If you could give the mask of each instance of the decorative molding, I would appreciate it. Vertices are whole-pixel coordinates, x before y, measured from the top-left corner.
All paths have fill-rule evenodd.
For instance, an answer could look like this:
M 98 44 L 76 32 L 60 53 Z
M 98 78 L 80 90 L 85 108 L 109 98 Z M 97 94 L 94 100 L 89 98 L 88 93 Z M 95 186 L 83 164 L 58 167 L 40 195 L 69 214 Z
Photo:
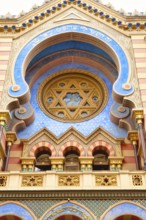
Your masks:
M 114 175 L 98 175 L 94 178 L 96 178 L 96 186 L 117 186 L 117 177 Z
M 139 199 L 141 200 L 146 198 L 146 193 L 145 189 L 143 190 L 136 190 L 135 188 L 132 190 L 110 190 L 110 191 L 107 189 L 101 190 L 89 190 L 91 191 L 83 190 L 69 190 L 71 189 L 48 191 L 42 190 L 38 192 L 38 191 L 19 191 L 14 190 L 12 191 L 0 191 L 0 196 L 1 200 L 10 199 L 16 200 L 31 199 L 55 199 L 68 200 L 68 198 L 75 200 L 76 199 L 86 200 L 91 199 L 97 199 L 101 200 L 106 199 L 114 199 L 119 200 L 126 199 L 130 199 L 134 200 Z
M 60 175 L 58 181 L 58 185 L 61 186 L 79 186 L 80 184 L 80 176 L 78 175 L 74 175 L 68 174 L 70 175 Z
M 43 176 L 41 175 L 23 175 L 22 177 L 22 181 L 21 186 L 24 187 L 38 187 L 43 186 Z
M 26 30 L 28 31 L 33 28 L 36 27 L 50 18 L 54 17 L 59 13 L 65 11 L 66 8 L 71 7 L 78 8 L 78 10 L 82 11 L 86 11 L 86 13 L 92 17 L 116 29 L 116 27 L 120 31 L 141 31 L 139 30 L 145 31 L 146 27 L 145 18 L 145 16 L 140 16 L 141 20 L 139 19 L 141 22 L 137 22 L 137 16 L 123 16 L 119 13 L 109 8 L 111 7 L 106 7 L 97 2 L 93 1 L 87 1 L 87 3 L 85 3 L 81 0 L 80 1 L 76 0 L 67 0 L 63 1 L 59 1 L 49 2 L 40 8 L 34 10 L 24 16 L 20 19 L 11 18 L 11 16 L 8 17 L 10 18 L 0 19 L 0 22 L 1 26 L 0 31 L 6 34 L 13 35 L 17 33 L 22 32 L 22 33 Z
M 132 175 L 132 182 L 134 186 L 142 186 L 143 184 L 142 175 Z
M 1 175 L 0 178 L 0 187 L 6 187 L 7 183 L 7 176 L 5 175 Z

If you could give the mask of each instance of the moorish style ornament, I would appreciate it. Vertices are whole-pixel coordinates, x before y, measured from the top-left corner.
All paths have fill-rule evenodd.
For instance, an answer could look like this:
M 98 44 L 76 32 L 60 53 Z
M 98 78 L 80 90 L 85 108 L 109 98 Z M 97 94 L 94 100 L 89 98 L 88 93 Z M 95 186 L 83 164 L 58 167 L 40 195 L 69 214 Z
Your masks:
M 60 121 L 69 122 L 74 122 L 83 121 L 92 118 L 101 112 L 107 103 L 108 99 L 108 93 L 107 88 L 103 81 L 98 77 L 90 73 L 85 73 L 81 72 L 77 73 L 68 72 L 63 74 L 58 73 L 48 77 L 41 85 L 38 92 L 38 102 L 40 106 L 44 113 L 53 118 Z

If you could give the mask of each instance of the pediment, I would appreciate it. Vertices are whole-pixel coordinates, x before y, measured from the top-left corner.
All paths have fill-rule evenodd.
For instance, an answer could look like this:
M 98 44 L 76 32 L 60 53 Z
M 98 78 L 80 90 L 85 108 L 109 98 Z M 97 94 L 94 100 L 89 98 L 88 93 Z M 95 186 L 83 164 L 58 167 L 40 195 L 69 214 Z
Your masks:
M 63 12 L 63 17 L 62 15 L 58 17 L 60 18 L 55 19 L 54 22 L 59 22 L 67 20 L 78 20 L 83 21 L 90 22 L 90 20 L 87 15 L 80 12 L 80 14 L 78 10 L 74 8 L 71 8 L 69 9 L 64 13 Z

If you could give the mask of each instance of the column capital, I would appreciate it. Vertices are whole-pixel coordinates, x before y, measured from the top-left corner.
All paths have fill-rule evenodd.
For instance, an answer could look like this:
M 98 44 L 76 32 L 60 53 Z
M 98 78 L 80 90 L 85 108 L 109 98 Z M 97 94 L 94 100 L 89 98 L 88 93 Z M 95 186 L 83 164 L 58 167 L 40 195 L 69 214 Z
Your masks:
M 34 167 L 36 158 L 34 157 L 21 157 L 20 160 L 21 158 L 22 171 L 28 171 L 29 172 L 34 170 Z
M 122 169 L 122 166 L 124 157 L 109 156 L 108 158 L 110 163 L 110 170 L 114 171 L 118 171 Z
M 92 164 L 92 162 L 94 158 L 95 157 L 79 157 L 80 163 L 81 164 Z
M 143 122 L 144 116 L 144 110 L 141 108 L 134 108 L 136 109 L 132 109 L 132 116 L 131 114 L 132 118 L 133 118 L 137 121 L 135 122 L 139 124 Z
M 0 125 L 4 126 L 6 123 L 7 125 L 7 123 L 11 118 L 10 114 L 8 110 L 4 110 L 6 111 L 0 111 Z
M 128 134 L 127 139 L 133 142 L 134 141 L 138 141 L 138 131 L 134 130 L 130 131 L 128 131 Z
M 51 162 L 51 170 L 59 171 L 63 171 L 63 167 L 64 159 L 66 158 L 62 157 L 51 157 L 49 158 Z
M 21 164 L 26 165 L 31 164 L 29 165 L 33 165 L 35 163 L 35 159 L 37 158 L 33 157 L 22 157 L 20 158 L 21 160 Z
M 17 139 L 16 132 L 7 132 L 6 135 L 6 141 L 9 142 L 14 143 Z
M 52 165 L 55 164 L 63 164 L 65 158 L 63 157 L 51 157 L 49 158 L 50 160 Z
M 124 157 L 118 157 L 114 156 L 116 157 L 112 156 L 109 156 L 108 158 L 110 162 L 110 164 L 122 164 Z

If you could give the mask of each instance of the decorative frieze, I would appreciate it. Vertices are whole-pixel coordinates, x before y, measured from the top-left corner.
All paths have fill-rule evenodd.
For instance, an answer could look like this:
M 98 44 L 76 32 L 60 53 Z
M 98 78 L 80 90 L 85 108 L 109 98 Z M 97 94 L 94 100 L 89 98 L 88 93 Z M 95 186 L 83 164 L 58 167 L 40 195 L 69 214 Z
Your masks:
M 142 175 L 135 174 L 137 175 L 132 175 L 132 182 L 134 186 L 142 186 L 143 185 L 142 176 Z
M 22 182 L 21 186 L 24 187 L 38 187 L 43 186 L 43 176 L 41 175 L 25 175 L 23 176 L 22 177 Z
M 5 187 L 7 184 L 7 176 L 2 175 L 1 177 L 0 175 L 0 187 Z
M 96 181 L 96 186 L 117 186 L 117 177 L 114 175 L 99 175 L 95 177 Z
M 79 186 L 80 184 L 80 176 L 78 175 L 61 175 L 60 177 L 59 175 L 58 181 L 58 185 L 61 186 Z

